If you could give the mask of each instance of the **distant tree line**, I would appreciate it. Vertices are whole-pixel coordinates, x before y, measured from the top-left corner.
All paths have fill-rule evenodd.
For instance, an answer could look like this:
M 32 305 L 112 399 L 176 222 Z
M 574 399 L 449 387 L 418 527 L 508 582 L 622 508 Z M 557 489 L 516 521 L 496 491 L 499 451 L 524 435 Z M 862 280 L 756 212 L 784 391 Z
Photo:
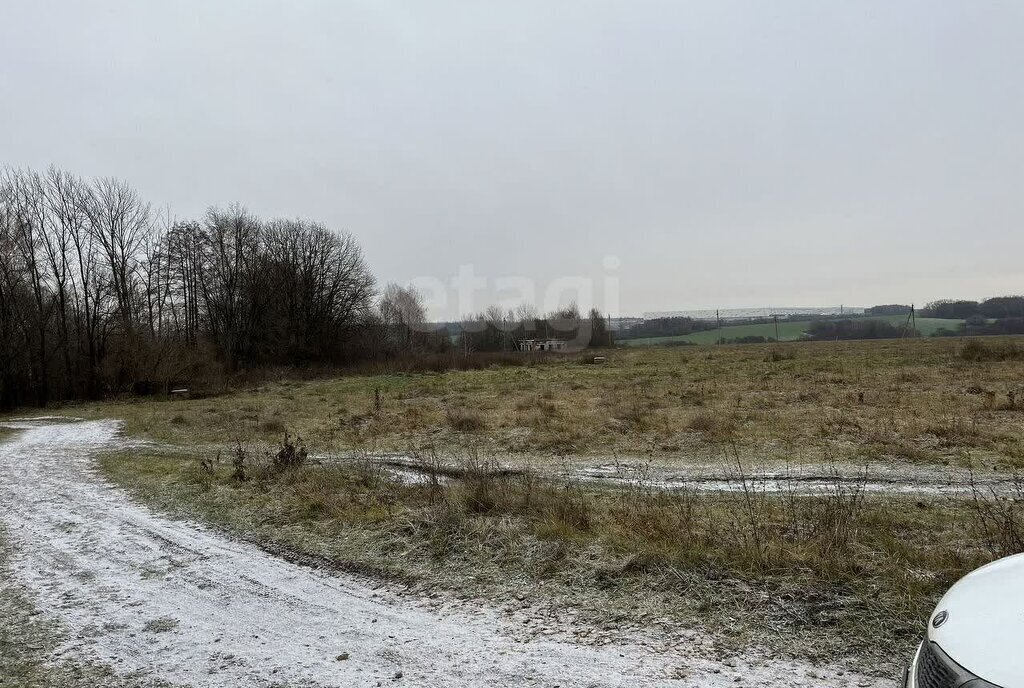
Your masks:
M 929 303 L 917 312 L 919 316 L 951 319 L 966 319 L 976 317 L 995 319 L 1008 318 L 1024 318 L 1024 296 L 997 296 L 980 301 L 966 300 L 940 300 Z
M 932 331 L 931 337 L 1024 334 L 1024 296 L 997 296 L 980 301 L 966 300 L 940 300 L 929 303 L 914 314 L 918 317 L 924 317 L 964 321 Z M 911 323 L 894 323 L 870 319 L 874 316 L 909 316 L 914 309 L 911 305 L 891 304 L 865 308 L 865 317 L 861 319 L 825 320 L 813 322 L 807 334 L 814 339 L 867 339 L 912 336 L 921 336 L 918 332 L 908 327 Z
M 1024 334 L 1024 296 L 999 296 L 980 301 L 954 300 L 935 301 L 916 311 L 916 316 L 966 321 L 933 331 L 932 336 L 994 335 Z M 875 339 L 921 336 L 910 322 L 882 320 L 877 318 L 897 316 L 908 317 L 915 310 L 910 304 L 884 304 L 866 308 L 863 313 L 844 317 L 813 317 L 804 335 L 804 339 L 832 340 Z M 616 335 L 617 340 L 644 338 L 681 336 L 718 329 L 719 323 L 714 320 L 676 316 L 650 319 L 632 325 Z M 721 344 L 769 343 L 775 341 L 771 336 L 750 335 L 733 338 L 722 337 L 717 340 Z M 728 326 L 742 325 L 771 324 L 774 318 L 748 318 L 740 320 L 729 319 Z M 808 320 L 807 315 L 794 315 L 779 319 L 780 322 Z
M 988 319 L 981 316 L 973 316 L 965 320 L 961 326 L 951 333 L 956 336 L 967 335 L 973 336 L 980 335 L 1009 335 L 1024 334 L 1024 318 L 1016 317 L 1008 317 L 992 319 Z M 942 332 L 938 334 L 948 334 Z
M 614 344 L 614 338 L 605 316 L 594 308 L 584 317 L 574 303 L 566 307 L 541 316 L 531 305 L 523 305 L 513 310 L 506 310 L 493 306 L 483 312 L 468 316 L 457 323 L 446 323 L 446 330 L 453 345 L 465 353 L 513 351 L 519 350 L 523 342 L 529 340 L 552 340 L 568 342 L 577 347 L 605 347 Z
M 684 316 L 671 316 L 669 317 L 651 318 L 635 324 L 618 334 L 620 339 L 630 339 L 687 335 L 717 328 L 716 321 L 700 320 Z
M 859 319 L 816 320 L 810 323 L 807 334 L 811 339 L 820 340 L 849 340 L 898 338 L 904 336 L 919 336 L 918 331 L 911 329 L 907 329 L 902 325 L 895 325 L 887 321 L 867 318 Z
M 933 332 L 932 336 L 958 336 L 1005 335 L 1024 334 L 1024 296 L 997 296 L 980 301 L 966 300 L 942 300 L 929 303 L 919 312 L 922 316 L 963 320 L 964 322 L 952 327 L 945 327 Z
M 888 304 L 873 306 L 865 309 L 864 314 L 868 316 L 881 316 L 904 315 L 908 315 L 913 311 L 913 306 L 904 304 Z

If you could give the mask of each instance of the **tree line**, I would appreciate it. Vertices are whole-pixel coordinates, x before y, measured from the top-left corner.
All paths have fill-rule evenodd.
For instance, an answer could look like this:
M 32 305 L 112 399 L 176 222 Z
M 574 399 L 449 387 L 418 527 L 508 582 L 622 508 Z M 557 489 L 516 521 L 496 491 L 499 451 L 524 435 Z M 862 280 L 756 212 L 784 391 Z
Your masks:
M 497 330 L 491 316 L 469 317 L 463 340 L 427 323 L 423 299 L 415 289 L 389 284 L 380 293 L 355 237 L 306 219 L 260 219 L 241 206 L 211 207 L 201 219 L 173 221 L 160 215 L 130 184 L 115 178 L 86 179 L 52 166 L 44 172 L 7 168 L 0 171 L 0 409 L 70 399 L 96 399 L 115 392 L 151 393 L 233 372 L 267 366 L 315 364 L 344 365 L 361 360 L 444 352 L 501 351 L 514 338 L 560 326 L 559 337 L 594 331 L 601 342 L 608 336 L 605 322 L 596 325 L 573 310 L 557 320 L 522 322 L 520 330 Z
M 287 219 L 261 220 L 239 206 L 210 209 L 201 221 L 167 222 L 128 183 L 112 178 L 87 180 L 56 168 L 42 172 L 7 169 L 0 174 L 0 406 L 45 405 L 52 400 L 99 397 L 114 391 L 147 391 L 152 386 L 195 378 L 215 364 L 233 370 L 247 366 L 320 360 L 341 361 L 358 355 L 366 335 L 359 329 L 373 308 L 375 281 L 354 238 L 314 222 Z
M 447 328 L 452 344 L 465 353 L 516 351 L 528 340 L 561 341 L 570 344 L 574 348 L 611 346 L 614 342 L 606 317 L 596 309 L 591 309 L 586 316 L 581 314 L 577 305 L 573 303 L 542 316 L 533 306 L 525 304 L 515 309 L 506 310 L 493 306 L 480 313 L 463 318 L 459 323 L 447 323 Z
M 996 296 L 979 301 L 959 299 L 950 299 L 933 301 L 918 312 L 919 316 L 952 319 L 966 319 L 977 317 L 992 319 L 1013 318 L 1024 318 L 1024 296 Z

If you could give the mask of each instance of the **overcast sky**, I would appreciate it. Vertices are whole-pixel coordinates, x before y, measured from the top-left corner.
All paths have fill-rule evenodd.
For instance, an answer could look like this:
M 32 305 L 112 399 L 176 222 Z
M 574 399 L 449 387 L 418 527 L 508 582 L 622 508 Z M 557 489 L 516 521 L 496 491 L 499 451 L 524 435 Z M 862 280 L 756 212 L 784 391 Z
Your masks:
M 110 175 L 129 179 L 147 198 L 181 218 L 199 217 L 208 205 L 239 201 L 261 216 L 305 216 L 355 234 L 380 282 L 433 278 L 448 283 L 467 264 L 492 288 L 472 305 L 513 296 L 497 278 L 526 277 L 541 303 L 560 277 L 592 278 L 596 304 L 623 314 L 706 307 L 861 304 L 1024 293 L 1024 3 L 1016 1 L 738 2 L 470 1 L 256 2 L 249 0 L 62 2 L 0 0 L 0 163 L 41 168 L 53 163 L 85 176 Z M 462 306 L 453 298 L 433 304 L 435 317 L 455 316 Z

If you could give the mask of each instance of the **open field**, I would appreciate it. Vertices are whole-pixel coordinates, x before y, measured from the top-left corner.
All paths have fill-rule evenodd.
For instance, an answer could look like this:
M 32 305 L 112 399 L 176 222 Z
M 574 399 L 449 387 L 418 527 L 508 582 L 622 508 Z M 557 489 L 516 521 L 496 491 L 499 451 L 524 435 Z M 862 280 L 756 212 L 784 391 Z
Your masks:
M 1023 546 L 1024 524 L 1012 507 L 1021 494 L 994 501 L 983 489 L 952 496 L 871 492 L 866 485 L 879 471 L 939 472 L 962 466 L 1011 479 L 1024 464 L 1024 350 L 1016 340 L 991 338 L 969 344 L 945 339 L 613 350 L 604 365 L 585 363 L 583 357 L 543 358 L 533 365 L 427 374 L 356 376 L 297 382 L 284 380 L 222 396 L 197 399 L 117 401 L 64 407 L 59 413 L 86 418 L 122 418 L 128 434 L 156 441 L 151 446 L 102 456 L 102 472 L 142 501 L 177 516 L 207 522 L 289 557 L 401 583 L 426 596 L 441 592 L 502 605 L 547 604 L 586 628 L 695 628 L 710 634 L 725 654 L 752 645 L 819 661 L 851 655 L 870 658 L 870 665 L 887 672 L 906 657 L 935 599 L 965 571 Z M 752 470 L 775 466 L 824 466 L 824 488 L 813 495 L 795 490 L 772 491 L 746 476 Z M 665 486 L 662 473 L 716 465 L 738 476 L 740 489 L 720 492 Z M 285 432 L 299 435 L 312 457 L 297 468 L 273 464 Z M 609 465 L 632 467 L 629 480 L 617 483 L 582 479 L 585 473 Z M 420 468 L 411 475 L 380 459 L 382 452 L 395 452 Z M 853 479 L 828 479 L 843 471 Z
M 237 441 L 279 443 L 286 431 L 300 436 L 313 453 L 392 451 L 405 454 L 461 454 L 468 447 L 498 461 L 582 465 L 639 459 L 661 467 L 732 462 L 736 453 L 746 466 L 827 463 L 986 467 L 1003 470 L 1024 465 L 1024 438 L 1019 428 L 1024 415 L 1024 360 L 963 360 L 960 341 L 942 339 L 613 350 L 604 365 L 586 365 L 586 357 L 545 358 L 543 364 L 440 373 L 353 376 L 298 382 L 283 380 L 227 395 L 195 400 L 134 400 L 67 406 L 58 412 L 74 416 L 124 419 L 128 433 L 181 446 L 203 444 L 227 449 Z
M 125 400 L 63 407 L 57 413 L 81 418 L 122 418 L 127 433 L 156 443 L 102 457 L 101 471 L 143 502 L 175 515 L 205 521 L 287 556 L 402 583 L 427 596 L 439 592 L 515 605 L 524 598 L 556 606 L 591 628 L 645 628 L 653 621 L 712 634 L 723 652 L 754 645 L 821 661 L 848 653 L 867 657 L 884 672 L 905 657 L 937 597 L 960 575 L 987 560 L 1022 549 L 1024 525 L 1012 507 L 1021 496 L 994 501 L 983 487 L 972 493 L 965 469 L 1010 479 L 1024 466 L 1024 350 L 1015 339 L 978 341 L 924 340 L 616 349 L 599 365 L 581 356 L 545 357 L 521 367 L 429 374 L 355 376 L 298 382 L 285 380 L 210 398 Z M 964 487 L 955 498 L 939 492 L 892 492 L 867 486 L 888 470 L 914 480 L 933 473 Z M 818 491 L 768 488 L 748 475 L 781 467 L 809 467 L 823 476 Z M 665 482 L 664 475 L 711 466 L 730 474 L 735 490 L 711 491 Z M 273 467 L 286 431 L 300 437 L 311 458 L 298 468 Z M 610 467 L 630 477 L 618 482 L 586 479 Z
M 776 338 L 776 329 L 774 323 L 749 325 L 727 325 L 720 329 L 710 330 L 684 335 L 623 340 L 623 344 L 630 346 L 646 346 L 688 343 L 693 344 L 713 344 L 721 338 L 730 339 L 758 336 L 768 338 Z M 783 342 L 799 340 L 812 324 L 810 320 L 803 321 L 783 321 L 778 324 L 778 339 Z M 917 330 L 926 337 L 942 328 L 954 330 L 964 321 L 953 319 L 929 318 L 917 318 L 916 323 Z M 905 315 L 871 317 L 870 319 L 887 322 L 901 327 L 906 321 Z
M 526 600 L 561 608 L 575 628 L 631 629 L 653 623 L 670 628 L 697 629 L 712 636 L 725 656 L 752 646 L 824 663 L 869 657 L 868 666 L 893 672 L 919 638 L 921 624 L 942 592 L 961 575 L 1003 553 L 1023 531 L 1015 519 L 1006 531 L 990 524 L 988 506 L 972 501 L 866 495 L 855 486 L 836 485 L 829 494 L 815 497 L 758 492 L 704 494 L 639 485 L 624 490 L 602 489 L 586 482 L 546 480 L 531 473 L 507 473 L 467 460 L 457 477 L 408 484 L 369 464 L 327 464 L 277 471 L 261 456 L 247 457 L 246 480 L 237 480 L 228 461 L 201 466 L 196 458 L 178 453 L 116 453 L 102 458 L 103 472 L 143 501 L 178 516 L 209 522 L 270 549 L 331 567 L 401 582 L 426 595 L 439 590 L 504 606 Z

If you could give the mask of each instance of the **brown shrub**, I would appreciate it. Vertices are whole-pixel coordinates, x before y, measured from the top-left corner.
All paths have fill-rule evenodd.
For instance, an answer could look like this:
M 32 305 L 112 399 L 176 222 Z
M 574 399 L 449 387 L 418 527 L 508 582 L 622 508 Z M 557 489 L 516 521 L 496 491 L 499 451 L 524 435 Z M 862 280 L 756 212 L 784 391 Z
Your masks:
M 480 431 L 486 428 L 486 423 L 482 414 L 473 410 L 462 408 L 449 408 L 446 412 L 446 419 L 449 426 L 453 429 L 462 432 L 473 432 Z
M 261 425 L 261 431 L 266 434 L 281 434 L 286 432 L 286 426 L 280 419 L 271 419 L 263 422 Z
M 730 439 L 737 429 L 735 419 L 732 415 L 719 412 L 701 412 L 692 417 L 686 427 L 691 431 L 700 433 L 706 439 L 713 441 L 724 441 Z

